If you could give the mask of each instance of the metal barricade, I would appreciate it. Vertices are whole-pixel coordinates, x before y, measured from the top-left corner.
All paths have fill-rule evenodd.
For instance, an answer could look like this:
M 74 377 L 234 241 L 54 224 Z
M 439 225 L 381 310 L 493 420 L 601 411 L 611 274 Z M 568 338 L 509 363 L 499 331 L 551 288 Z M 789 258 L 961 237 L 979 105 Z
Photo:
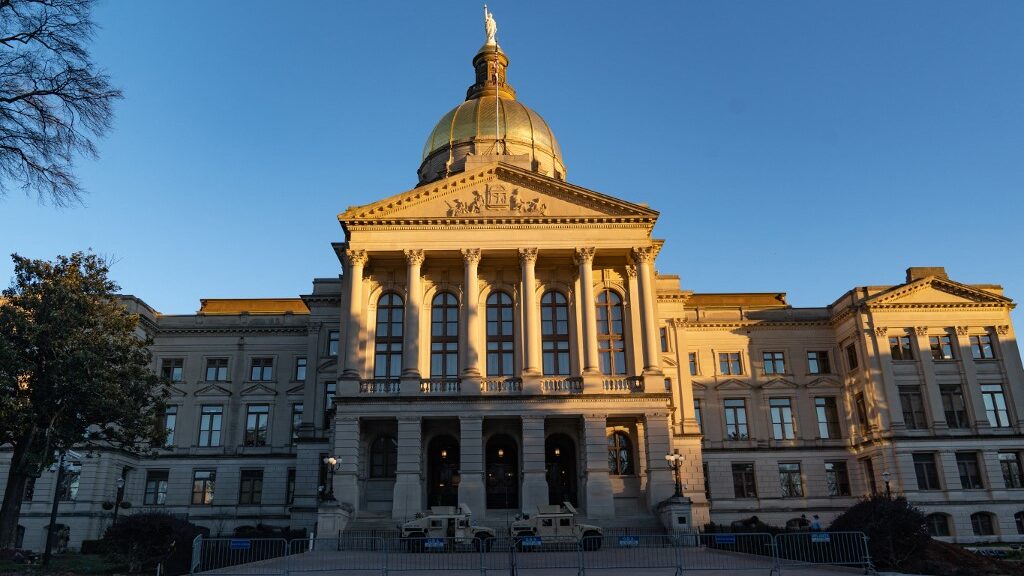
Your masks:
M 285 573 L 284 561 L 275 559 L 283 558 L 288 551 L 288 542 L 280 538 L 204 538 L 198 542 L 198 554 L 193 550 L 194 558 L 194 572 L 202 572 L 232 568 L 228 572 L 234 575 L 276 575 Z M 198 555 L 198 562 L 194 557 Z
M 397 538 L 401 551 L 389 550 L 385 556 L 387 573 L 414 572 L 418 573 L 431 572 L 443 572 L 449 576 L 474 576 L 482 574 L 482 556 L 485 550 L 493 546 L 493 538 L 452 537 Z
M 555 574 L 583 574 L 583 567 L 581 555 L 583 551 L 581 543 L 573 536 L 560 537 L 523 536 L 514 538 L 511 543 L 513 564 L 514 569 L 510 573 L 525 576 L 540 570 L 546 575 Z M 589 545 L 594 546 L 596 541 L 591 541 Z
M 726 571 L 730 572 L 757 571 L 771 573 L 775 567 L 774 544 L 771 533 L 713 533 L 711 534 L 698 534 L 691 542 L 695 545 L 683 547 L 681 553 L 681 566 L 684 572 L 693 570 L 704 571 Z
M 327 538 L 292 540 L 286 566 L 289 575 L 315 574 L 322 572 L 342 573 L 353 576 L 376 576 L 385 574 L 388 552 L 383 538 L 353 537 L 343 535 L 333 538 Z
M 783 533 L 775 536 L 776 561 L 779 573 L 786 567 L 813 565 L 828 565 L 858 567 L 863 568 L 865 573 L 874 574 L 874 567 L 870 557 L 866 535 L 861 532 L 804 532 L 800 533 Z
M 678 576 L 682 575 L 681 560 L 682 552 L 686 541 L 678 535 L 637 535 L 621 534 L 616 536 L 586 537 L 580 541 L 582 569 L 586 574 L 600 574 L 607 569 L 618 575 L 632 569 L 642 569 L 645 576 L 667 575 Z
M 189 569 L 189 574 L 195 574 L 198 570 L 201 558 L 202 542 L 202 534 L 198 534 L 194 539 L 192 545 L 192 551 Z

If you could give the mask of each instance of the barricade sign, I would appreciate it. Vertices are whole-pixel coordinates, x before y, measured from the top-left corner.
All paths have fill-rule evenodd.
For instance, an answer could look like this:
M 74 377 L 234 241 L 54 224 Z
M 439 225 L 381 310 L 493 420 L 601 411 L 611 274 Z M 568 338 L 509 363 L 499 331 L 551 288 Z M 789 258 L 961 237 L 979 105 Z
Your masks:
M 232 539 L 230 542 L 230 550 L 247 550 L 251 549 L 251 541 L 248 539 Z
M 542 544 L 542 538 L 537 536 L 529 536 L 521 538 L 521 547 L 526 548 L 540 547 Z
M 731 534 L 723 534 L 721 535 L 715 535 L 714 537 L 716 545 L 736 544 L 736 536 Z
M 830 535 L 827 533 L 811 533 L 811 543 L 830 543 Z
M 639 536 L 620 536 L 618 543 L 619 547 L 636 547 L 640 545 L 640 540 Z
M 442 538 L 427 538 L 423 546 L 428 549 L 445 549 L 445 540 Z

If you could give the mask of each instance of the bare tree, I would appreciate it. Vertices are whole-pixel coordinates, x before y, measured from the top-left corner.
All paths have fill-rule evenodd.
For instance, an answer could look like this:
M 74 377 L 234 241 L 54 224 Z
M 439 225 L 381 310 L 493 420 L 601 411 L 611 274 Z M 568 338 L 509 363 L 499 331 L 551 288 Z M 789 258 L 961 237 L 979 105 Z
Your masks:
M 28 194 L 35 193 L 41 201 L 60 206 L 79 202 L 84 189 L 73 173 L 74 157 L 79 154 L 96 158 L 97 153 L 93 138 L 102 136 L 109 128 L 113 119 L 112 103 L 123 94 L 111 86 L 107 75 L 96 69 L 85 46 L 92 38 L 96 27 L 90 15 L 95 0 L 0 0 L 0 199 L 14 187 L 20 187 Z

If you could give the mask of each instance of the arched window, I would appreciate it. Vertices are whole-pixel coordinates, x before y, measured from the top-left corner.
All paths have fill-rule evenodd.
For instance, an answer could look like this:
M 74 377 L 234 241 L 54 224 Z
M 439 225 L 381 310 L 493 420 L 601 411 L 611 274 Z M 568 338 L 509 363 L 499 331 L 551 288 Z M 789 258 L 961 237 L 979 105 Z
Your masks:
M 617 475 L 634 475 L 633 454 L 632 444 L 627 433 L 620 431 L 615 431 L 608 438 L 608 447 L 609 469 L 610 474 Z
M 379 435 L 370 446 L 370 478 L 394 478 L 396 474 L 397 456 L 397 443 L 394 437 L 387 435 Z
M 513 316 L 514 311 L 511 297 L 504 292 L 493 292 L 488 297 L 486 302 L 487 310 L 487 375 L 510 377 L 514 375 L 513 361 L 514 357 Z
M 397 379 L 401 376 L 403 348 L 403 332 L 404 310 L 403 300 L 399 295 L 392 293 L 386 293 L 379 298 L 377 308 L 375 342 L 374 378 Z
M 925 519 L 927 529 L 930 535 L 934 537 L 939 536 L 950 536 L 949 519 L 947 515 L 939 513 L 935 513 L 928 515 Z
M 597 334 L 600 368 L 602 373 L 608 375 L 617 375 L 626 374 L 626 367 L 623 331 L 623 313 L 622 300 L 618 294 L 610 290 L 605 290 L 598 295 L 596 306 L 597 310 Z
M 458 303 L 456 298 L 452 293 L 443 292 L 438 294 L 433 298 L 431 312 L 431 363 L 430 374 L 431 378 L 458 379 Z
M 993 516 L 992 514 L 985 512 L 979 512 L 971 515 L 971 523 L 974 534 L 978 536 L 989 536 L 995 534 Z
M 1014 516 L 1016 527 L 1019 534 L 1024 534 L 1024 512 L 1016 512 Z
M 542 337 L 543 369 L 544 375 L 569 375 L 569 337 L 568 306 L 566 297 L 557 291 L 548 291 L 542 296 L 541 303 Z

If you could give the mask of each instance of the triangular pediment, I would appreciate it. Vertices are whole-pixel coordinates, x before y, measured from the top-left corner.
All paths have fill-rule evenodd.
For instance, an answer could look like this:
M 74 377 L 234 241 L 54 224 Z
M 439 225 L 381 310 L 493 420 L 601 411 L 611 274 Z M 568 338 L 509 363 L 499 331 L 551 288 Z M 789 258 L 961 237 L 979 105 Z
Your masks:
M 295 395 L 301 396 L 304 395 L 304 390 L 305 386 L 304 384 L 300 384 L 289 388 L 285 393 L 290 396 Z
M 232 394 L 230 390 L 215 384 L 210 385 L 200 389 L 195 392 L 195 396 L 231 396 Z
M 263 384 L 255 384 L 241 391 L 240 395 L 244 396 L 257 395 L 276 395 L 277 391 Z
M 1009 298 L 985 290 L 937 276 L 932 276 L 891 288 L 868 299 L 865 304 L 876 306 L 953 305 L 977 304 L 986 305 L 1005 305 L 1013 303 Z
M 753 386 L 747 382 L 736 379 L 728 379 L 719 383 L 715 388 L 719 390 L 749 390 L 753 388 Z
M 696 381 L 692 381 L 691 384 L 693 390 L 696 391 L 706 391 L 708 386 L 704 384 Z
M 483 220 L 493 221 L 597 220 L 655 221 L 659 213 L 644 206 L 625 201 L 503 163 L 495 163 L 473 171 L 463 172 L 364 206 L 351 207 L 337 217 L 343 222 L 369 224 L 375 221 L 392 223 L 398 221 L 414 222 L 459 221 L 473 222 Z
M 776 378 L 769 381 L 762 386 L 762 388 L 767 389 L 794 389 L 798 387 L 797 383 L 781 378 Z
M 807 388 L 823 388 L 827 387 L 832 388 L 838 388 L 842 386 L 836 378 L 821 376 L 823 377 L 819 377 L 807 384 Z
M 187 396 L 187 392 L 177 387 L 173 386 L 168 386 L 167 389 L 169 396 L 176 397 L 182 397 Z

